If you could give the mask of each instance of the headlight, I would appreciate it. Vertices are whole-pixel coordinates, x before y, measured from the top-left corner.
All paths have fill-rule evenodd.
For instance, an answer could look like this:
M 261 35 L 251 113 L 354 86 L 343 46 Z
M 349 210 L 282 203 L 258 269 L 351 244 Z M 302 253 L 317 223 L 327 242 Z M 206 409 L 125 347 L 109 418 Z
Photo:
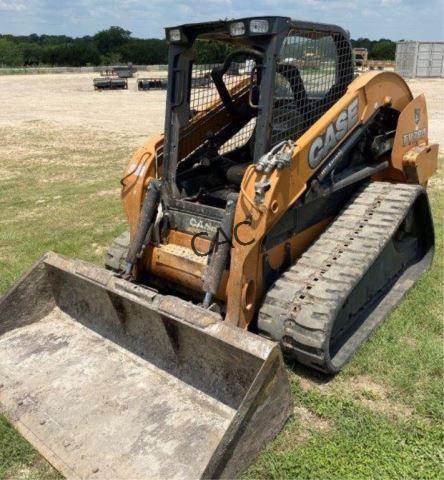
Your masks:
M 251 33 L 267 33 L 269 29 L 269 24 L 268 20 L 264 19 L 255 19 L 250 21 L 249 28 Z
M 239 36 L 244 35 L 246 31 L 245 24 L 242 22 L 235 22 L 230 24 L 230 35 L 233 36 Z
M 181 33 L 179 29 L 173 29 L 169 31 L 169 40 L 173 42 L 177 42 L 181 40 Z

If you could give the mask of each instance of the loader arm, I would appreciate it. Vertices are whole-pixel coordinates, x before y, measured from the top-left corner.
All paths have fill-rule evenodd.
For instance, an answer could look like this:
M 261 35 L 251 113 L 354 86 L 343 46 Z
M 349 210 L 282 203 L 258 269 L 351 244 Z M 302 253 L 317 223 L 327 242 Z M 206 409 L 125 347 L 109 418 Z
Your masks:
M 351 83 L 344 96 L 337 101 L 331 108 L 298 139 L 291 139 L 296 143 L 289 167 L 282 170 L 275 170 L 268 174 L 257 172 L 254 165 L 250 166 L 243 179 L 235 220 L 235 224 L 239 224 L 247 218 L 251 219 L 251 225 L 241 227 L 245 239 L 254 239 L 253 243 L 233 250 L 233 269 L 230 273 L 227 289 L 230 293 L 228 300 L 226 321 L 242 327 L 247 327 L 256 313 L 249 305 L 256 304 L 263 295 L 271 280 L 267 280 L 263 265 L 268 262 L 270 270 L 278 272 L 295 261 L 327 225 L 338 211 L 325 209 L 324 205 L 320 204 L 323 214 L 314 207 L 305 214 L 313 219 L 308 218 L 301 227 L 292 229 L 280 243 L 265 241 L 267 236 L 279 222 L 306 193 L 310 183 L 322 168 L 347 141 L 359 127 L 365 125 L 381 108 L 389 107 L 399 113 L 403 111 L 413 99 L 412 95 L 405 81 L 398 74 L 373 72 L 361 76 Z M 333 135 L 337 135 L 336 126 L 341 121 L 347 124 L 347 130 L 340 140 L 330 140 L 330 147 L 324 149 L 324 156 L 318 154 Z M 254 203 L 256 186 L 265 182 L 270 186 L 259 206 Z M 380 157 L 379 162 L 388 161 L 393 170 L 392 158 Z M 379 178 L 383 178 L 384 173 L 379 173 Z M 398 164 L 397 171 L 402 174 Z M 428 117 L 422 116 L 424 122 Z

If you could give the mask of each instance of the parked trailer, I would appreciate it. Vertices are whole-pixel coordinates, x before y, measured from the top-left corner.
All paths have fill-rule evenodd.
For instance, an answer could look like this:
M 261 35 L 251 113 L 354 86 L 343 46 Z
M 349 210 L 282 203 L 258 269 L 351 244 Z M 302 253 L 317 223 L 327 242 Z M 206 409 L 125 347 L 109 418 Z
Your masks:
M 164 79 L 158 78 L 140 78 L 137 82 L 138 90 L 140 91 L 157 90 L 165 90 L 167 87 L 167 80 L 165 77 Z
M 130 63 L 126 66 L 117 66 L 113 68 L 114 75 L 116 75 L 120 78 L 132 78 L 135 72 L 137 71 L 134 66 Z
M 408 41 L 402 41 L 397 43 L 396 52 L 396 56 L 395 71 L 406 78 L 425 77 L 444 77 L 444 42 L 430 42 Z
M 206 74 L 202 76 L 197 76 L 191 79 L 191 88 L 204 88 L 211 87 L 213 83 L 210 72 Z
M 93 85 L 95 90 L 107 90 L 128 89 L 128 83 L 126 78 L 114 78 L 106 77 L 104 78 L 97 78 L 93 79 Z

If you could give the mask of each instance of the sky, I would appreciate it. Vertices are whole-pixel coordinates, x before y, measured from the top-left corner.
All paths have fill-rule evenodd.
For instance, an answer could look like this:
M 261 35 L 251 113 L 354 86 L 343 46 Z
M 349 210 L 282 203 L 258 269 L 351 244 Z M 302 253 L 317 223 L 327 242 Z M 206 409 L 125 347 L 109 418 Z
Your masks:
M 225 18 L 238 18 L 259 15 L 282 15 L 298 19 L 337 24 L 350 31 L 352 38 L 367 37 L 371 39 L 388 38 L 395 40 L 405 39 L 414 40 L 444 40 L 444 0 L 197 0 L 183 1 L 161 0 L 0 0 L 0 33 L 5 34 L 25 35 L 33 33 L 42 34 L 63 34 L 75 37 L 93 34 L 112 25 L 118 25 L 132 32 L 134 36 L 142 38 L 163 38 L 164 34 L 163 27 Z

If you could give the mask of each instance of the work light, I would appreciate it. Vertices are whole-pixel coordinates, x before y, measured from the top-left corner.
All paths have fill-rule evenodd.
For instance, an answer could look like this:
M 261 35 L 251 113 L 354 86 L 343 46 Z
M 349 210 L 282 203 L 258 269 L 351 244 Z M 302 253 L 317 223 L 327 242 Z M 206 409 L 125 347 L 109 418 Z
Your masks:
M 251 20 L 249 25 L 250 33 L 267 33 L 269 29 L 269 24 L 268 20 L 264 19 L 254 19 L 252 20 Z
M 169 40 L 173 42 L 177 42 L 181 40 L 181 33 L 179 29 L 173 29 L 169 31 Z
M 240 36 L 245 34 L 246 30 L 245 24 L 242 22 L 235 22 L 230 24 L 230 35 L 233 36 Z

